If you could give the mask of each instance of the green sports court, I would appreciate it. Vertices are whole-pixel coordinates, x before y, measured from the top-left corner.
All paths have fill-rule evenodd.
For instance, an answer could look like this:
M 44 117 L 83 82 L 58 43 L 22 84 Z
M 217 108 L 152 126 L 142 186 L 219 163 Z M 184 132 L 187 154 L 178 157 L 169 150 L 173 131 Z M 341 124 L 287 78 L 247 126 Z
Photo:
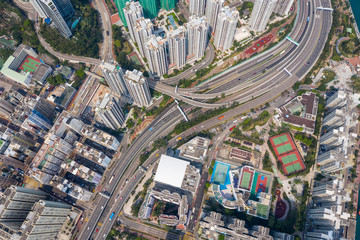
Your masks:
M 293 150 L 293 148 L 291 144 L 289 143 L 282 145 L 278 147 L 276 147 L 279 154 L 282 154 L 289 151 Z
M 291 154 L 286 156 L 281 158 L 281 159 L 283 163 L 283 164 L 287 164 L 298 160 L 298 159 L 295 153 L 293 153 Z
M 287 135 L 283 135 L 276 137 L 272 138 L 272 140 L 274 144 L 275 145 L 279 145 L 281 144 L 289 141 L 289 139 Z
M 290 174 L 296 172 L 297 172 L 303 169 L 303 168 L 299 162 L 298 162 L 294 164 L 292 164 L 290 165 L 285 167 L 287 173 Z
M 19 70 L 32 73 L 35 72 L 40 65 L 40 61 L 37 59 L 30 56 L 27 56 L 21 65 L 20 64 Z
M 253 174 L 250 172 L 244 171 L 242 175 L 241 181 L 240 183 L 240 187 L 245 189 L 249 189 L 250 188 L 250 184 L 253 178 L 252 177 Z

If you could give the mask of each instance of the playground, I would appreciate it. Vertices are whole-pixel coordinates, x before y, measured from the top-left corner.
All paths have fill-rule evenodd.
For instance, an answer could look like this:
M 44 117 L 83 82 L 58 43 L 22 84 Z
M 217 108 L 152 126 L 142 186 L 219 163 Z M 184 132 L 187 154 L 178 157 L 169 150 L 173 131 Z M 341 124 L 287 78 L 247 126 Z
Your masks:
M 40 65 L 40 61 L 38 59 L 34 58 L 31 56 L 27 56 L 21 65 L 20 64 L 19 70 L 32 73 L 36 71 L 36 70 Z
M 275 217 L 276 219 L 280 219 L 283 218 L 287 210 L 287 206 L 285 202 L 282 199 L 280 195 L 281 195 L 281 191 L 279 190 L 277 190 L 276 193 L 277 198 L 275 210 Z
M 283 165 L 282 167 L 285 174 L 286 175 L 290 175 L 296 172 L 298 172 L 306 169 L 306 168 L 303 161 L 301 156 L 290 134 L 291 133 L 285 133 L 270 138 L 270 142 L 274 150 L 275 154 L 277 158 Z
M 263 46 L 269 42 L 270 42 L 273 37 L 273 34 L 269 34 L 269 35 L 262 38 L 258 41 L 254 43 L 254 45 L 250 47 L 250 48 L 245 51 L 245 54 L 250 55 L 251 55 L 258 51 L 258 49 L 259 49 Z

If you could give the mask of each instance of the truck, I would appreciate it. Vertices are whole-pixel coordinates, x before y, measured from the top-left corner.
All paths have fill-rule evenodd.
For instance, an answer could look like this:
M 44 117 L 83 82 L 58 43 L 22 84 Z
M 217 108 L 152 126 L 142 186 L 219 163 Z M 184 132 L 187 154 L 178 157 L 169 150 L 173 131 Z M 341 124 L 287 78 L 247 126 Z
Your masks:
M 224 118 L 225 116 L 224 115 L 218 118 L 220 120 Z
M 178 139 L 177 137 L 177 141 L 181 140 L 182 138 L 183 137 L 179 137 Z
M 112 220 L 113 216 L 114 218 L 115 212 L 113 212 L 110 217 L 109 220 Z

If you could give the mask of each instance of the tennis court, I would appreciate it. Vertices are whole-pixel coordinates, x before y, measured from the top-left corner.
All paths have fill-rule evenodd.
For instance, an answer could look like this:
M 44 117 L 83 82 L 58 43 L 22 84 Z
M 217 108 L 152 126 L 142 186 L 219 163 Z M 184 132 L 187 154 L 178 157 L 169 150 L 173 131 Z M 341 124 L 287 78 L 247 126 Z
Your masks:
M 230 184 L 230 179 L 228 176 L 228 174 L 230 167 L 229 165 L 219 162 L 215 162 L 214 169 L 212 177 L 211 182 L 214 183 L 221 185 L 226 185 Z
M 297 172 L 303 169 L 300 163 L 296 162 L 298 163 L 292 164 L 290 165 L 285 167 L 288 174 L 290 174 L 296 172 Z
M 283 164 L 287 164 L 298 160 L 297 156 L 295 156 L 297 155 L 293 153 L 291 154 L 286 156 L 281 158 L 281 159 L 283 163 Z
M 282 145 L 278 147 L 276 147 L 279 154 L 280 154 L 293 150 L 293 148 L 291 144 L 289 143 Z
M 273 141 L 275 146 L 289 141 L 288 136 L 286 134 L 276 137 L 272 138 L 272 142 Z

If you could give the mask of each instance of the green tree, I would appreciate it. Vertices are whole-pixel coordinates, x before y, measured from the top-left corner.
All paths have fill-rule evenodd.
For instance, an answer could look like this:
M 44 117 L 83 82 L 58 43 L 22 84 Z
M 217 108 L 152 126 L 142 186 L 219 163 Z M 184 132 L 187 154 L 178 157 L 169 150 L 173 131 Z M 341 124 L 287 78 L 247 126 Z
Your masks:
M 66 83 L 66 79 L 64 78 L 62 74 L 58 74 L 55 76 L 51 76 L 47 78 L 48 83 L 54 86 L 58 86 L 58 85 Z

